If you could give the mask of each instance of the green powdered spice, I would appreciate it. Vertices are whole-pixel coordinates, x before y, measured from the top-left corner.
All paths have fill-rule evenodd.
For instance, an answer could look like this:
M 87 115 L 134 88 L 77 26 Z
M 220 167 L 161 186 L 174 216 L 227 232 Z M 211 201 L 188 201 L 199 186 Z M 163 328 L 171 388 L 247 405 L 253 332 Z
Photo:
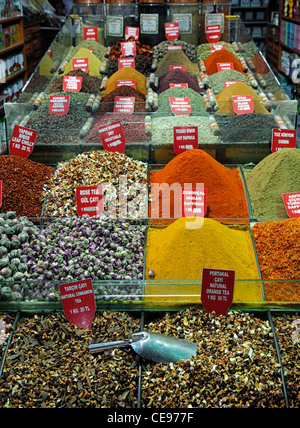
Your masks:
M 174 66 L 179 65 L 186 67 L 186 72 L 192 75 L 196 75 L 199 74 L 199 68 L 197 64 L 192 62 L 185 54 L 182 50 L 170 50 L 166 54 L 158 64 L 157 69 L 155 73 L 156 75 L 161 76 L 165 74 L 170 71 L 170 66 Z
M 171 116 L 167 117 L 161 117 L 153 118 L 152 125 L 152 144 L 156 145 L 173 144 L 174 140 L 174 126 L 198 126 L 198 140 L 199 144 L 209 144 L 218 143 L 219 141 L 218 137 L 214 136 L 211 131 L 210 125 L 209 125 L 207 117 L 195 116 Z
M 91 40 L 84 40 L 78 44 L 74 47 L 72 47 L 68 53 L 67 58 L 68 61 L 72 59 L 75 56 L 79 49 L 83 48 L 87 49 L 91 49 L 93 54 L 99 59 L 103 62 L 105 59 L 106 47 L 101 44 L 101 43 Z
M 254 218 L 277 219 L 284 219 L 288 218 L 283 200 L 282 195 L 286 193 L 295 193 L 300 191 L 300 151 L 297 149 L 283 149 L 268 156 L 264 159 L 250 172 L 245 171 L 246 180 Z
M 212 53 L 211 48 L 212 45 L 208 43 L 204 44 L 202 44 L 198 46 L 196 51 L 198 60 L 202 60 L 205 61 L 210 55 Z M 231 44 L 223 41 L 216 43 L 213 44 L 216 45 L 225 45 L 227 50 L 233 54 L 237 57 L 238 57 L 238 55 Z
M 223 71 L 209 76 L 209 80 L 211 87 L 212 90 L 214 94 L 218 94 L 223 90 L 225 89 L 225 82 L 234 81 L 241 81 L 249 86 L 251 86 L 251 84 L 247 76 L 235 70 L 230 70 L 226 71 Z
M 203 97 L 192 89 L 184 87 L 174 87 L 176 88 L 171 88 L 159 94 L 158 99 L 158 108 L 157 112 L 164 113 L 171 113 L 170 102 L 170 97 L 185 97 L 189 98 L 191 107 L 191 114 L 206 115 L 209 115 L 205 108 Z

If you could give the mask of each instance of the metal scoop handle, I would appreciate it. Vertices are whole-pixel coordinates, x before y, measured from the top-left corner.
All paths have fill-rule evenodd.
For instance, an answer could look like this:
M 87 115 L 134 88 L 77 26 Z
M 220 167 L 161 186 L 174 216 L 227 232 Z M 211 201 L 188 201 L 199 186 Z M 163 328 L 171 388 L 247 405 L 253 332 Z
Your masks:
M 89 346 L 89 352 L 92 353 L 102 352 L 108 350 L 115 348 L 120 348 L 127 347 L 131 345 L 132 341 L 131 339 L 126 339 L 124 340 L 112 342 L 103 343 L 93 344 Z

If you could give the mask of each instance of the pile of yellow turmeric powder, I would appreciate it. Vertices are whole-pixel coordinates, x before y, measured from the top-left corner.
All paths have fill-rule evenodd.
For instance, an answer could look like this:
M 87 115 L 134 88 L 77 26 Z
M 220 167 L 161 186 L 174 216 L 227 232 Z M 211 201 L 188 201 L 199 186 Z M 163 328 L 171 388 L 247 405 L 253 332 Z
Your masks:
M 146 294 L 172 294 L 172 282 L 167 283 L 167 285 L 161 284 L 161 281 L 190 281 L 197 280 L 201 281 L 203 268 L 235 270 L 235 280 L 234 301 L 253 302 L 262 301 L 262 294 L 255 254 L 250 233 L 247 227 L 236 228 L 224 225 L 215 220 L 206 218 L 202 219 L 182 218 L 177 220 L 170 226 L 163 228 L 157 228 L 153 227 L 148 230 L 146 253 L 146 279 L 151 281 L 147 281 Z M 201 289 L 196 290 L 187 284 L 187 294 L 194 293 L 201 295 Z

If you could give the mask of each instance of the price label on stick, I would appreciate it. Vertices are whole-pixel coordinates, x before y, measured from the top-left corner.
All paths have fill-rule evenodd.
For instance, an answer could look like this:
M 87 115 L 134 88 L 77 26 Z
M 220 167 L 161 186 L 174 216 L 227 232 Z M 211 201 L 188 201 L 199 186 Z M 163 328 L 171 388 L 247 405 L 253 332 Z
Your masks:
M 125 57 L 130 57 L 128 56 L 135 57 L 136 55 L 136 42 L 121 42 L 121 48 L 122 56 Z
M 105 150 L 109 151 L 114 152 L 124 153 L 125 149 L 125 138 L 122 127 L 119 121 L 111 124 L 98 127 L 99 134 L 103 145 Z
M 254 112 L 254 106 L 253 97 L 251 96 L 232 96 L 233 107 L 236 114 L 239 115 L 250 114 Z
M 98 28 L 96 27 L 85 27 L 84 30 L 84 40 L 89 40 L 98 41 Z
M 177 155 L 178 155 L 184 152 L 189 149 L 198 149 L 198 127 L 196 126 L 185 126 L 187 127 L 181 126 L 183 127 L 174 127 L 174 150 Z
M 63 83 L 63 91 L 69 91 L 78 92 L 81 90 L 82 84 L 82 77 L 72 76 L 64 76 Z
M 190 98 L 186 97 L 169 97 L 171 112 L 176 116 L 182 115 L 186 115 L 189 116 L 191 112 Z
M 179 36 L 179 23 L 177 22 L 173 22 L 171 23 L 165 23 L 165 34 L 168 41 L 175 40 L 177 40 Z
M 69 322 L 80 328 L 86 329 L 90 329 L 92 325 L 95 313 L 96 307 L 93 288 L 91 279 L 88 279 L 60 285 L 60 292 L 64 313 Z
M 114 113 L 132 113 L 134 112 L 135 102 L 135 97 L 127 97 L 117 96 L 115 97 L 114 108 Z
M 221 25 L 217 24 L 219 25 L 207 25 L 206 28 L 206 37 L 208 42 L 214 44 L 219 42 L 221 38 Z
M 12 155 L 28 158 L 27 157 L 31 154 L 33 150 L 37 134 L 37 131 L 22 127 L 18 125 L 15 125 L 12 135 L 9 147 L 10 153 Z
M 206 199 L 207 201 L 207 190 L 203 188 L 195 188 L 191 189 L 182 189 L 182 217 L 197 217 L 204 218 L 207 208 Z
M 290 218 L 300 218 L 300 192 L 297 193 L 283 194 L 283 199 L 285 206 L 287 214 Z
M 80 69 L 84 71 L 86 73 L 88 73 L 89 69 L 89 59 L 87 58 L 73 58 L 72 61 L 72 70 L 76 70 Z
M 272 142 L 272 151 L 273 153 L 278 151 L 284 148 L 296 148 L 297 131 L 295 130 L 279 129 L 273 129 Z
M 63 116 L 67 114 L 69 110 L 70 96 L 60 95 L 51 95 L 49 101 L 49 114 L 54 114 Z
M 86 214 L 91 217 L 96 216 L 100 216 L 103 211 L 103 190 L 101 185 L 97 185 L 95 186 L 84 186 L 76 188 L 76 192 L 77 212 L 79 216 Z
M 208 313 L 215 312 L 217 316 L 225 315 L 232 303 L 234 293 L 235 271 L 229 270 L 223 270 L 211 269 L 203 268 L 202 277 L 201 300 L 203 305 L 205 309 Z
M 134 27 L 126 26 L 125 31 L 125 40 L 126 40 L 130 37 L 134 37 L 136 41 L 139 37 L 139 27 Z
M 118 69 L 125 68 L 123 67 L 128 67 L 135 68 L 135 59 L 134 57 L 132 58 L 119 58 L 118 61 Z

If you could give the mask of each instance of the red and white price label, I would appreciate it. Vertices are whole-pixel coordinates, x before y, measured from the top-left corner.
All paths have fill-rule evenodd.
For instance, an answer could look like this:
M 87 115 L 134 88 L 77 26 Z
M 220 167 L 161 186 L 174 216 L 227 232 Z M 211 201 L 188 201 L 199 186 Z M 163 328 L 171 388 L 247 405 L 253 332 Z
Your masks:
M 128 86 L 133 88 L 136 89 L 136 82 L 133 80 L 117 80 L 117 87 L 124 86 Z
M 84 30 L 84 40 L 89 40 L 98 41 L 98 28 L 96 27 L 85 27 Z
M 219 42 L 221 38 L 221 26 L 219 25 L 207 25 L 206 28 L 206 37 L 208 42 L 210 43 L 214 43 L 214 44 Z
M 286 210 L 287 214 L 290 218 L 300 218 L 300 192 L 298 193 L 294 193 L 284 194 L 282 195 Z
M 88 73 L 89 69 L 89 59 L 87 58 L 73 58 L 72 61 L 72 70 L 77 70 L 81 69 L 82 70 L 86 73 Z
M 3 185 L 2 180 L 0 180 L 0 209 L 2 206 L 2 193 Z
M 217 51 L 224 50 L 226 49 L 226 46 L 223 44 L 214 44 L 216 45 L 211 45 L 211 53 L 213 53 Z
M 184 115 L 190 115 L 191 111 L 190 99 L 187 97 L 169 97 L 170 103 L 170 107 L 172 112 L 175 116 Z
M 229 270 L 223 270 L 211 269 L 203 268 L 202 277 L 201 300 L 206 312 L 215 312 L 217 316 L 225 315 L 232 303 L 233 299 L 234 291 L 235 275 L 235 271 Z
M 139 39 L 139 33 L 140 29 L 138 27 L 134 27 L 126 26 L 125 29 L 125 40 L 126 40 L 130 37 L 134 37 L 136 41 L 137 40 Z
M 68 113 L 69 109 L 70 96 L 62 95 L 51 95 L 49 101 L 49 114 L 53 114 L 65 116 Z
M 135 97 L 127 97 L 117 96 L 115 97 L 114 108 L 114 113 L 132 113 L 134 112 L 135 102 Z
M 198 149 L 198 127 L 196 126 L 182 126 L 180 127 L 175 127 L 173 128 L 174 132 L 174 150 L 177 155 L 178 155 L 190 149 Z
M 112 152 L 124 153 L 125 149 L 125 142 L 126 144 L 125 138 L 122 127 L 120 121 L 107 125 L 98 127 L 99 134 L 103 145 L 105 150 Z
M 224 84 L 225 88 L 227 88 L 232 85 L 236 83 L 237 83 L 242 81 L 238 80 L 236 81 L 225 81 Z
M 172 22 L 170 23 L 165 23 L 165 35 L 168 41 L 175 40 L 177 40 L 179 36 L 179 23 L 177 22 Z
M 170 83 L 169 86 L 170 88 L 183 87 L 188 88 L 188 83 Z
M 118 69 L 125 68 L 123 67 L 128 67 L 135 68 L 135 58 L 119 58 L 118 61 Z
M 183 46 L 181 45 L 170 45 L 172 46 L 168 46 L 167 50 L 169 51 L 178 50 L 182 50 L 183 48 Z
M 174 70 L 179 69 L 183 71 L 186 71 L 186 66 L 184 65 L 173 65 L 169 66 L 169 71 L 170 71 Z
M 197 189 L 196 187 L 191 189 L 182 189 L 182 217 L 200 217 L 204 218 L 207 208 L 207 193 L 206 189 L 202 188 Z
M 121 48 L 122 56 L 125 57 L 135 57 L 136 55 L 136 42 L 131 41 L 129 42 L 121 42 Z
M 64 313 L 68 321 L 80 328 L 86 329 L 90 329 L 92 325 L 96 309 L 93 287 L 91 279 L 83 280 L 60 285 L 60 292 Z
M 234 64 L 230 62 L 228 63 L 217 63 L 217 68 L 219 72 L 231 70 L 234 70 Z
M 63 91 L 69 91 L 78 92 L 81 90 L 82 84 L 82 77 L 72 76 L 64 76 L 63 83 Z
M 103 190 L 101 185 L 97 185 L 95 186 L 84 186 L 76 188 L 76 192 L 77 212 L 79 216 L 83 216 L 85 213 L 91 217 L 96 216 L 100 216 L 103 211 Z
M 11 156 L 14 155 L 27 158 L 31 154 L 33 150 L 37 134 L 37 131 L 15 125 L 10 142 L 9 148 Z
M 296 148 L 297 131 L 295 130 L 277 129 L 273 129 L 272 142 L 272 151 L 273 153 L 285 148 Z
M 234 110 L 237 115 L 250 114 L 254 112 L 254 106 L 253 97 L 251 96 L 232 96 L 233 106 Z

